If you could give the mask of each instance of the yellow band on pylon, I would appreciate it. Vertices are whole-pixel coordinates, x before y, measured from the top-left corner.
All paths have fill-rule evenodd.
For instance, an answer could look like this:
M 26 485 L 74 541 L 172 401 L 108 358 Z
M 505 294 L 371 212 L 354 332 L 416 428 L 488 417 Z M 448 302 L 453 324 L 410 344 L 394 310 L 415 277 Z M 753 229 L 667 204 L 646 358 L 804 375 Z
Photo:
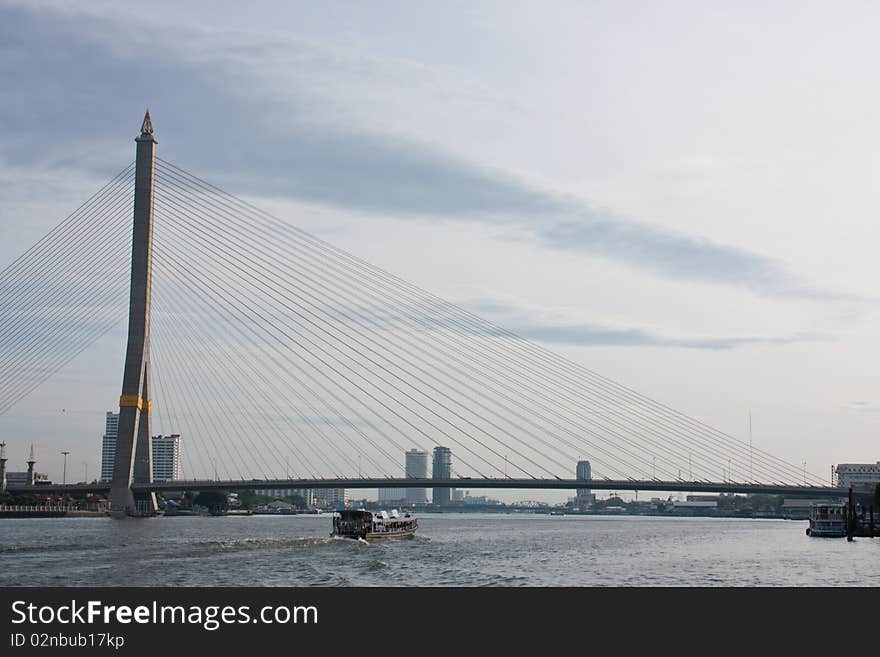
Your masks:
M 138 395 L 121 395 L 119 403 L 120 407 L 136 407 L 140 408 L 142 404 L 142 398 Z
M 121 395 L 119 403 L 120 407 L 136 407 L 143 412 L 150 412 L 152 409 L 152 400 L 144 400 L 138 395 Z

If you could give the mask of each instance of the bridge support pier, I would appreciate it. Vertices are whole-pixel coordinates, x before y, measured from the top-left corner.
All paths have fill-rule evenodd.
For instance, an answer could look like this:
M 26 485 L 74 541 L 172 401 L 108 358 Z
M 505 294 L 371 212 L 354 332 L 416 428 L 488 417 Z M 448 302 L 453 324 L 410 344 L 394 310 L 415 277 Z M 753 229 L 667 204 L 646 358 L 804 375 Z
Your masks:
M 128 337 L 120 405 L 120 416 L 113 474 L 109 499 L 111 515 L 118 517 L 130 515 L 154 515 L 157 509 L 155 492 L 133 494 L 132 483 L 150 484 L 152 479 L 151 420 L 149 349 L 155 158 L 156 143 L 149 112 L 146 112 L 140 134 L 136 139 L 137 147 L 135 179 L 130 300 Z

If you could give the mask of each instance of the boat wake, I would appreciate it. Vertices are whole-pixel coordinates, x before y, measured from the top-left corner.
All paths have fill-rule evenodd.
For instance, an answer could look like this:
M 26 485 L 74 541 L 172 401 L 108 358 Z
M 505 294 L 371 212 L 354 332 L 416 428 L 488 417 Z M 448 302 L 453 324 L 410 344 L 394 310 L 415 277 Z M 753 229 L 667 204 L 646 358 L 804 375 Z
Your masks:
M 297 537 L 295 538 L 248 538 L 198 542 L 184 546 L 176 554 L 187 553 L 195 554 L 207 552 L 214 553 L 260 550 L 306 549 L 331 547 L 337 544 L 332 537 Z
M 19 545 L 8 546 L 0 545 L 0 554 L 7 553 L 49 552 L 62 551 L 72 551 L 92 549 L 99 549 L 106 546 L 94 544 L 81 544 L 68 543 L 64 544 Z

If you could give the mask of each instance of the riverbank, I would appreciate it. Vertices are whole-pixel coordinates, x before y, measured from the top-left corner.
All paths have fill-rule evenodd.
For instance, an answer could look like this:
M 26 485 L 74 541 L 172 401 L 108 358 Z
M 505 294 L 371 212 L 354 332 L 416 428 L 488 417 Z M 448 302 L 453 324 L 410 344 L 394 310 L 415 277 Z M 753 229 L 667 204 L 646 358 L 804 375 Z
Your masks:
M 0 509 L 0 519 L 7 518 L 47 518 L 102 517 L 106 516 L 107 512 L 103 510 L 92 510 L 70 509 L 46 507 L 22 507 L 20 508 L 12 508 Z

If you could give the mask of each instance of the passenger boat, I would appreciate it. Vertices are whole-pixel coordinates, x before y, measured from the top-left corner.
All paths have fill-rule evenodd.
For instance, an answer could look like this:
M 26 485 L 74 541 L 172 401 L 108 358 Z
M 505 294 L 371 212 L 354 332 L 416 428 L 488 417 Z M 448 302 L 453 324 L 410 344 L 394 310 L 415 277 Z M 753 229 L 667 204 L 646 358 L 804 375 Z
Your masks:
M 362 510 L 342 510 L 334 513 L 333 522 L 333 531 L 330 535 L 369 541 L 409 538 L 413 537 L 418 526 L 418 521 L 408 513 L 399 514 L 395 509 L 390 512 L 382 511 L 375 513 L 361 509 Z
M 815 504 L 810 508 L 809 526 L 806 530 L 807 536 L 822 537 L 846 537 L 847 507 L 846 503 L 830 503 L 828 504 Z

